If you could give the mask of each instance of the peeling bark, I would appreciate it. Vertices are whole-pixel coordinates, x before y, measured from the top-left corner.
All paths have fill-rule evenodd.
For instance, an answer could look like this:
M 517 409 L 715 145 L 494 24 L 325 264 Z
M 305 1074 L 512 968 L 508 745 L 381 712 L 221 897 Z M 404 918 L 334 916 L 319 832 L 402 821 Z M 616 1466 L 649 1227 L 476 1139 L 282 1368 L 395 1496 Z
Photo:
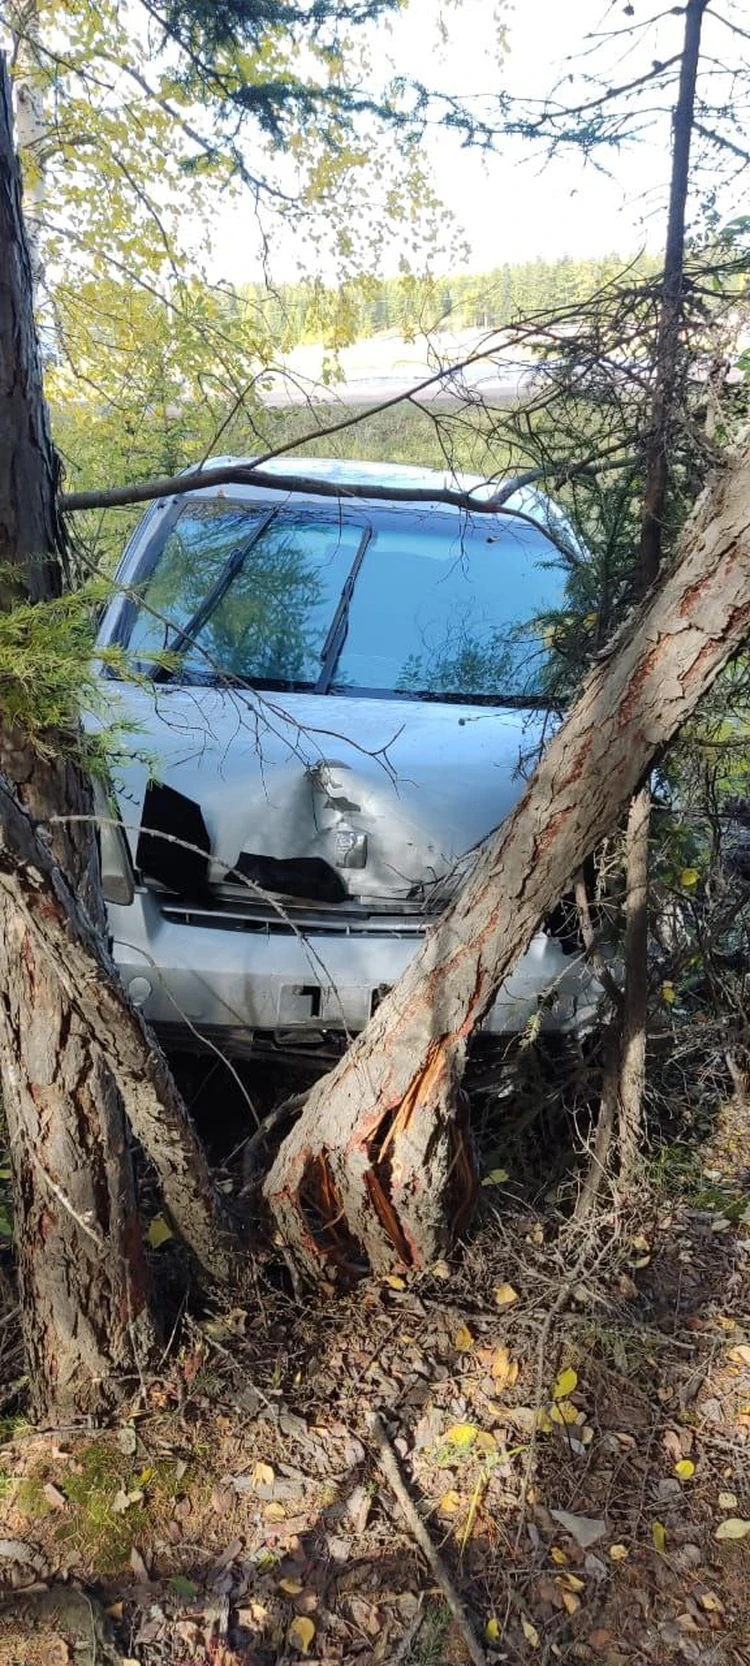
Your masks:
M 440 1254 L 471 1206 L 472 1164 L 458 1090 L 469 1037 L 492 1003 L 497 990 L 586 857 L 616 822 L 658 751 L 680 728 L 730 656 L 750 634 L 750 447 L 707 489 L 681 539 L 679 558 L 589 674 L 579 701 L 551 744 L 514 811 L 486 844 L 471 875 L 427 937 L 412 963 L 335 1070 L 316 1086 L 271 1170 L 264 1189 L 284 1240 L 306 1268 L 318 1274 L 332 1258 L 382 1269 L 398 1261 L 420 1265 Z M 335 1214 L 336 1244 L 327 1230 Z

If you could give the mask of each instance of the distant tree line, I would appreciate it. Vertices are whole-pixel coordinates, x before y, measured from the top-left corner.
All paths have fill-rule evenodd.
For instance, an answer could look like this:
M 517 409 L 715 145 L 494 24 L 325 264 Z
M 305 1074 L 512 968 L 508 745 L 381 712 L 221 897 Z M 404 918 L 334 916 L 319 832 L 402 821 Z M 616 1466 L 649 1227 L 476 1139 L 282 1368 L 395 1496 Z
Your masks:
M 335 289 L 315 280 L 281 284 L 270 289 L 261 284 L 245 285 L 241 292 L 251 314 L 268 334 L 286 347 L 323 338 L 338 344 L 388 331 L 407 337 L 441 327 L 463 329 L 496 329 L 539 312 L 562 308 L 585 299 L 626 271 L 642 277 L 657 273 L 658 258 L 644 254 L 630 258 L 614 252 L 602 256 L 577 259 L 565 255 L 554 261 L 536 260 L 515 264 L 505 263 L 483 273 L 457 273 L 419 277 L 407 273 L 385 279 L 363 276 Z

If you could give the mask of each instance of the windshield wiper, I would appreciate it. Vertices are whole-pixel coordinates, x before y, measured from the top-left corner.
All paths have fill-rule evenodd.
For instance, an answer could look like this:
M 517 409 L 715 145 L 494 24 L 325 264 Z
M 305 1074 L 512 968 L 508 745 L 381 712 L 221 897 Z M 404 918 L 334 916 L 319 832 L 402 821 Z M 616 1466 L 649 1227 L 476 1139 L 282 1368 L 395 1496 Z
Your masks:
M 315 686 L 315 693 L 327 693 L 347 634 L 350 605 L 357 577 L 367 548 L 372 537 L 372 527 L 366 526 L 351 567 L 342 589 L 331 624 L 320 654 L 321 662 L 321 671 Z
M 237 575 L 254 545 L 277 513 L 275 505 L 258 523 L 249 539 L 235 549 L 229 557 L 213 585 L 185 626 L 181 628 L 172 644 L 165 644 L 165 652 L 177 655 L 185 646 L 194 645 L 196 635 L 200 632 L 221 601 Z M 162 682 L 172 680 L 177 673 L 176 668 L 161 664 L 152 671 L 152 680 Z

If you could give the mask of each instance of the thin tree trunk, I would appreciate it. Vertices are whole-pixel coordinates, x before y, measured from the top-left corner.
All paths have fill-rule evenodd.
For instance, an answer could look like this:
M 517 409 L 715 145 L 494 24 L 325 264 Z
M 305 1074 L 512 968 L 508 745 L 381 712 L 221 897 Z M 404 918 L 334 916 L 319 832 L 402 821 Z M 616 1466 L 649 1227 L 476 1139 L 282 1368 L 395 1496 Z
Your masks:
M 329 1259 L 381 1269 L 396 1261 L 422 1265 L 443 1251 L 456 1223 L 470 1205 L 473 1179 L 469 1145 L 461 1126 L 460 1082 L 468 1039 L 534 932 L 590 852 L 616 821 L 657 752 L 677 732 L 726 661 L 750 633 L 750 450 L 705 493 L 681 540 L 681 561 L 663 579 L 590 674 L 579 701 L 551 744 L 518 805 L 482 851 L 472 874 L 430 933 L 411 965 L 332 1074 L 316 1085 L 295 1128 L 282 1146 L 264 1189 L 284 1239 L 303 1264 L 319 1272 Z
M 646 472 L 636 583 L 636 593 L 642 597 L 656 578 L 661 558 L 664 514 L 668 484 L 670 437 L 675 417 L 680 341 L 685 297 L 685 231 L 692 135 L 703 17 L 709 0 L 687 0 L 678 98 L 673 117 L 673 135 L 669 206 L 655 361 L 655 384 L 650 427 L 645 446 Z
M 678 98 L 674 113 L 669 206 L 655 362 L 655 388 L 646 452 L 647 473 L 642 508 L 635 595 L 642 598 L 656 579 L 661 560 L 669 477 L 669 453 L 678 402 L 678 375 L 685 292 L 685 233 L 691 146 L 703 17 L 708 0 L 687 0 Z M 651 793 L 649 783 L 644 783 L 630 805 L 626 836 L 625 975 L 617 1118 L 621 1177 L 626 1183 L 634 1177 L 641 1135 L 646 1074 L 646 1035 L 648 996 L 648 937 L 647 922 Z M 604 1113 L 611 1111 L 608 1095 Z
M 0 891 L 0 1077 L 14 1179 L 15 1225 L 22 1312 L 32 1407 L 36 1414 L 63 1419 L 109 1406 L 148 1355 L 153 1337 L 148 1304 L 148 1287 L 119 1091 L 95 1041 L 64 992 L 26 919 L 7 891 Z M 32 311 L 31 275 L 21 219 L 18 172 L 13 152 L 9 82 L 0 57 L 0 246 L 3 266 L 0 291 L 0 604 L 7 607 L 20 597 L 37 601 L 58 594 L 60 533 L 55 510 L 56 471 L 43 400 Z M 85 781 L 59 754 L 43 762 L 7 724 L 0 723 L 0 760 L 35 823 L 72 804 L 87 812 L 91 807 Z M 57 857 L 95 920 L 99 895 L 96 845 L 84 824 L 55 834 Z
M 651 803 L 650 785 L 646 782 L 631 800 L 626 831 L 626 881 L 624 953 L 625 977 L 620 1062 L 618 1131 L 621 1180 L 628 1184 L 635 1176 L 641 1140 L 646 1069 L 648 990 L 648 916 L 649 838 Z

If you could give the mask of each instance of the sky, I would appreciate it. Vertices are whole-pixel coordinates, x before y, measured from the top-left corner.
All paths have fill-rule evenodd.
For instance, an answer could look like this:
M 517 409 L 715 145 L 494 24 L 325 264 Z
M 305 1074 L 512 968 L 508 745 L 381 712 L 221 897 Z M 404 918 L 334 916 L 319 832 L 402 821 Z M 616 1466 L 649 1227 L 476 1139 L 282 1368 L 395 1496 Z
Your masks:
M 480 272 L 500 263 L 616 252 L 627 254 L 661 246 L 668 161 L 668 131 L 663 124 L 636 144 L 607 156 L 606 169 L 568 154 L 549 161 L 520 141 L 506 143 L 503 154 L 486 156 L 462 147 L 458 139 L 434 130 L 423 141 L 436 191 L 468 247 L 467 268 Z M 625 0 L 507 0 L 495 12 L 491 0 L 450 0 L 442 7 L 433 0 L 411 0 L 406 10 L 385 28 L 381 23 L 370 47 L 375 78 L 395 72 L 414 76 L 428 84 L 474 99 L 506 87 L 514 93 L 543 99 L 562 75 L 571 73 L 569 54 L 594 47 L 587 36 L 625 24 Z M 228 211 L 215 231 L 215 273 L 235 283 L 257 275 L 256 230 L 246 207 Z M 626 82 L 633 72 L 631 45 L 618 42 L 608 49 L 612 71 Z M 277 278 L 294 276 L 294 251 L 281 236 L 276 242 L 273 270 Z M 398 248 L 385 255 L 384 270 L 396 270 Z M 635 0 L 636 13 L 650 17 L 655 9 Z M 502 57 L 497 46 L 501 21 L 507 34 Z M 656 40 L 653 45 L 667 52 L 671 42 Z M 584 67 L 593 69 L 598 61 L 587 58 Z M 676 28 L 669 17 L 663 29 Z

